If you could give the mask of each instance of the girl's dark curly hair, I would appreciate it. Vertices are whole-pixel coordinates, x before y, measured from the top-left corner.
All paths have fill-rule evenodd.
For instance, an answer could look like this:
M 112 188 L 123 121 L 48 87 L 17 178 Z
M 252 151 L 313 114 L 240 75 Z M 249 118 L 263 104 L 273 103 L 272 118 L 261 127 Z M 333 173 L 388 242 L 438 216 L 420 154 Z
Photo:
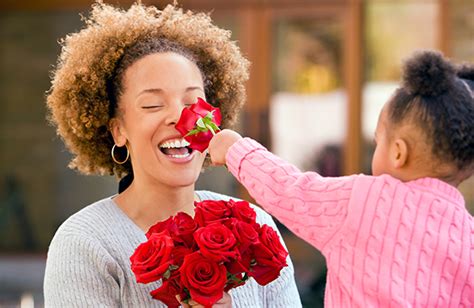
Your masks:
M 230 32 L 219 28 L 213 24 L 209 16 L 203 13 L 184 12 L 171 4 L 162 10 L 137 3 L 125 11 L 99 2 L 93 5 L 91 15 L 86 21 L 86 27 L 80 31 L 67 36 L 62 42 L 62 48 L 57 67 L 52 76 L 52 86 L 47 96 L 48 117 L 74 157 L 69 166 L 85 174 L 115 174 L 119 177 L 132 172 L 130 164 L 118 165 L 113 162 L 110 151 L 114 143 L 109 127 L 109 122 L 116 114 L 117 108 L 116 104 L 122 90 L 122 76 L 127 67 L 136 60 L 151 53 L 171 51 L 182 55 L 196 63 L 202 74 L 205 84 L 206 97 L 209 103 L 220 108 L 223 116 L 222 128 L 231 127 L 237 117 L 238 112 L 245 100 L 245 83 L 248 78 L 249 63 L 242 55 L 235 42 L 230 40 Z
M 463 80 L 469 88 L 472 93 L 474 93 L 474 65 L 465 63 L 466 64 L 460 65 L 457 69 L 457 76 Z
M 458 68 L 437 51 L 419 51 L 404 63 L 402 86 L 397 89 L 389 104 L 388 114 L 390 123 L 396 125 L 408 119 L 421 128 L 431 147 L 432 154 L 441 161 L 451 163 L 459 170 L 466 168 L 472 168 L 474 164 L 474 98 L 468 84 L 473 81 L 474 66 L 468 65 Z

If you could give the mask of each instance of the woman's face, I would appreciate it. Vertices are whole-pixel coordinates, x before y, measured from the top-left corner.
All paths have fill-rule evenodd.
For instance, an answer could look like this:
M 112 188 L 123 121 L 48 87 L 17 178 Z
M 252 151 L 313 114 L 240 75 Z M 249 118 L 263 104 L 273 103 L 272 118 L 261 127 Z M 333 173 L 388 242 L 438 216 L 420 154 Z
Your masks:
M 182 187 L 193 185 L 197 179 L 202 167 L 205 155 L 186 147 L 187 144 L 175 128 L 183 108 L 196 102 L 198 97 L 205 98 L 202 76 L 197 66 L 185 57 L 172 52 L 150 54 L 133 63 L 125 72 L 123 79 L 123 93 L 119 100 L 120 115 L 115 135 L 115 142 L 127 142 L 134 172 L 135 181 L 174 187 Z

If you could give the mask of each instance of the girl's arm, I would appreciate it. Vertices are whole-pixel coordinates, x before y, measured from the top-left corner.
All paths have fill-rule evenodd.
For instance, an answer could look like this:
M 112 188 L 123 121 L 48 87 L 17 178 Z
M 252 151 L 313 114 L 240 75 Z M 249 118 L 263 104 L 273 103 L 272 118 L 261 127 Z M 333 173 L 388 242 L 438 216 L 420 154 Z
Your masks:
M 227 138 L 225 129 L 223 137 L 212 141 L 216 143 L 210 147 L 211 157 L 215 163 L 213 155 L 218 158 L 219 146 L 223 147 L 227 144 L 231 144 L 226 152 L 225 161 L 229 170 L 245 187 L 256 201 L 297 235 L 307 241 L 321 251 L 342 226 L 347 216 L 349 201 L 356 176 L 329 178 L 325 178 L 314 172 L 303 173 L 295 167 L 269 152 L 257 142 L 249 138 L 237 138 L 231 132 Z

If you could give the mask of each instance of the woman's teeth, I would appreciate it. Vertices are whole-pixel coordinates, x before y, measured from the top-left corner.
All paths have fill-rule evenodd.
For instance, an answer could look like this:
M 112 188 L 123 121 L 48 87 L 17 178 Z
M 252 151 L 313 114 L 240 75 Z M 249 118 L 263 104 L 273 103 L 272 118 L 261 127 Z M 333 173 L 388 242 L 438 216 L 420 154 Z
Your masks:
M 190 145 L 190 143 L 183 139 L 175 139 L 177 140 L 172 140 L 166 141 L 160 145 L 160 148 L 179 148 L 186 147 Z
M 185 158 L 192 154 L 191 153 L 192 151 L 188 148 L 186 147 L 190 145 L 190 143 L 183 139 L 177 139 L 173 140 L 170 140 L 166 141 L 159 146 L 161 151 L 165 154 L 173 158 Z
M 181 154 L 173 154 L 168 156 L 170 156 L 174 158 L 184 158 L 189 156 L 190 155 L 189 152 L 188 153 L 180 155 Z

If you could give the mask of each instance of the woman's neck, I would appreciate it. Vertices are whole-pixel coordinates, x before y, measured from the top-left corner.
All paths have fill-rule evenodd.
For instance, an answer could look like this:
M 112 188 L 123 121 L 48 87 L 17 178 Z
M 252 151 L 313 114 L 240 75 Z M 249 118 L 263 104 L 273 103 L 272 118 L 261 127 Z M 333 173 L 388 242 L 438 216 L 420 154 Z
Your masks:
M 113 199 L 118 205 L 143 231 L 147 231 L 152 225 L 159 221 L 163 221 L 179 212 L 185 212 L 193 216 L 194 201 L 197 201 L 194 192 L 194 185 L 183 187 L 173 187 L 162 185 L 147 185 L 139 182 L 135 179 L 129 187 L 123 192 Z

